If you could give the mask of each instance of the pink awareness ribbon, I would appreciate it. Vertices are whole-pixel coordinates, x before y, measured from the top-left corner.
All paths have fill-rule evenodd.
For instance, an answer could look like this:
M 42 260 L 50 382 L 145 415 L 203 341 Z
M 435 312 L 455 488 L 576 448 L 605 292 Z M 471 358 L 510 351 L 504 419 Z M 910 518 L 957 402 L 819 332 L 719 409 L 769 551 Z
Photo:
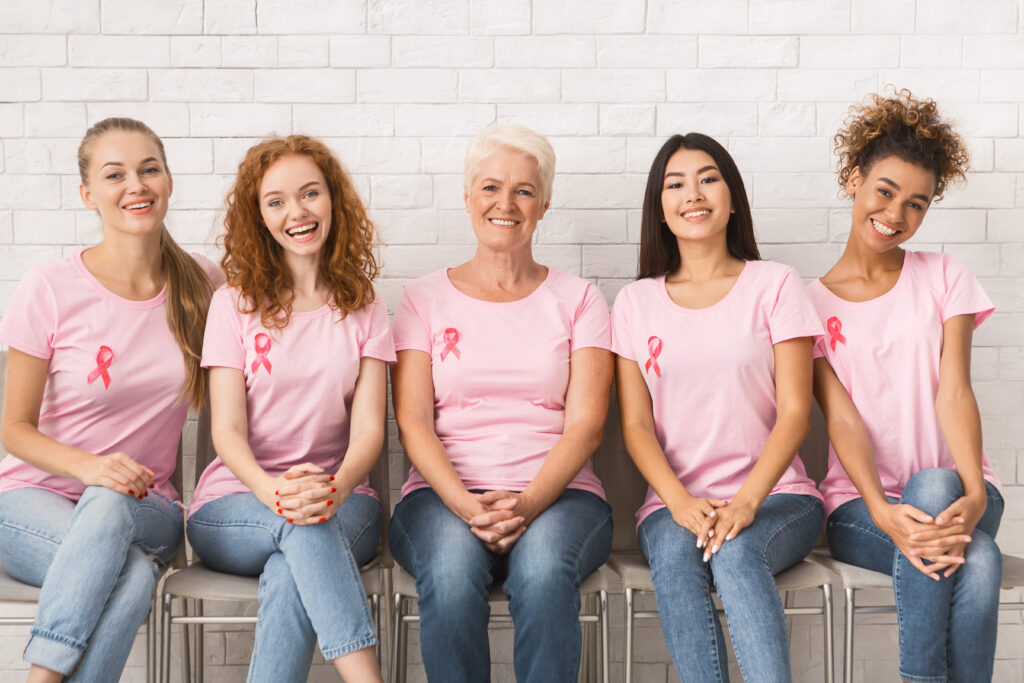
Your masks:
M 847 341 L 845 337 L 841 332 L 842 324 L 838 317 L 833 316 L 827 320 L 827 330 L 830 336 L 830 345 L 833 352 L 836 348 L 836 343 L 839 342 L 845 345 Z
M 105 389 L 108 389 L 111 381 L 110 375 L 107 371 L 111 364 L 114 356 L 112 349 L 105 345 L 100 347 L 96 359 L 97 367 L 87 375 L 87 383 L 91 383 L 98 378 L 102 378 Z
M 440 354 L 441 361 L 444 361 L 448 354 L 453 353 L 457 360 L 462 358 L 460 352 L 456 346 L 459 340 L 459 332 L 454 328 L 447 328 L 444 332 L 444 339 L 445 345 Z
M 650 357 L 646 362 L 644 367 L 646 372 L 650 371 L 652 364 L 656 376 L 660 377 L 660 368 L 657 359 L 662 350 L 663 344 L 661 339 L 656 336 L 651 336 L 648 340 L 648 346 Z
M 264 333 L 258 333 L 255 337 L 255 350 L 258 356 L 254 360 L 251 366 L 252 375 L 255 375 L 260 365 L 264 366 L 269 375 L 272 367 L 267 355 L 271 348 L 271 341 L 269 336 Z

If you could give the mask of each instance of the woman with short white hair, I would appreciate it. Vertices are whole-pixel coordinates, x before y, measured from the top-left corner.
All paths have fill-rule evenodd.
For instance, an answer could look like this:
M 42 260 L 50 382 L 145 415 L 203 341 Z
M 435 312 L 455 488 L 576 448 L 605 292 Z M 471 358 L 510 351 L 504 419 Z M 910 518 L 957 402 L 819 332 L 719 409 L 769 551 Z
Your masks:
M 470 261 L 425 276 L 405 286 L 393 327 L 399 360 L 392 373 L 394 406 L 402 443 L 413 465 L 391 525 L 390 544 L 396 560 L 416 577 L 421 625 L 421 651 L 428 679 L 448 683 L 490 680 L 487 632 L 489 587 L 502 577 L 515 627 L 514 664 L 517 681 L 575 681 L 580 660 L 579 587 L 582 580 L 609 557 L 612 532 L 611 512 L 588 460 L 600 441 L 613 371 L 608 306 L 594 284 L 534 261 L 531 237 L 550 204 L 555 155 L 547 139 L 524 126 L 496 125 L 481 132 L 470 144 L 465 161 L 465 205 L 478 243 Z

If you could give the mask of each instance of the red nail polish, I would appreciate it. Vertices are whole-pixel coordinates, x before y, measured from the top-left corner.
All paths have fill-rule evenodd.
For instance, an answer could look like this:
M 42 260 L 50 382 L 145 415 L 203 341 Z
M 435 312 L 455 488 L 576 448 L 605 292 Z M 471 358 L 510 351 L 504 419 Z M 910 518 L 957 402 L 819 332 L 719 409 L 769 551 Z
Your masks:
M 277 513 L 279 514 L 283 514 L 282 511 L 282 509 L 278 508 Z
M 275 495 L 279 495 L 279 491 L 277 490 L 275 490 Z
M 151 483 L 148 488 L 153 489 L 155 485 L 152 483 Z
M 327 505 L 329 506 L 333 504 L 333 500 L 328 500 L 326 504 Z
M 319 517 L 319 522 L 324 522 L 326 521 L 326 517 L 321 517 L 320 519 Z
M 141 500 L 145 497 L 141 495 L 137 497 L 139 498 L 137 499 Z
M 276 501 L 276 506 L 280 506 L 281 505 L 280 501 Z
M 130 495 L 134 496 L 136 495 L 133 490 L 129 489 L 128 491 Z
M 332 487 L 331 490 L 332 494 L 334 491 L 335 493 L 337 489 L 334 487 Z
M 332 475 L 330 475 L 329 480 L 330 481 L 332 481 L 336 478 Z
M 291 519 L 286 519 L 286 522 L 291 524 L 292 522 L 293 524 L 293 520 Z

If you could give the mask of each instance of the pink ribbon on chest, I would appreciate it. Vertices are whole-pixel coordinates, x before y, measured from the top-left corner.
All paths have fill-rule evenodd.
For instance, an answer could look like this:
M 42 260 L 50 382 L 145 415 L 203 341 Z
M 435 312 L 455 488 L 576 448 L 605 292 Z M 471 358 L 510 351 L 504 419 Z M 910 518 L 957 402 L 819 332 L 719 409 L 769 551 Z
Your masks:
M 845 336 L 841 334 L 842 324 L 838 317 L 833 316 L 827 320 L 827 330 L 830 337 L 830 346 L 833 351 L 835 351 L 837 342 L 841 343 L 845 345 L 847 341 Z
M 257 356 L 254 360 L 251 366 L 252 375 L 255 375 L 260 365 L 264 366 L 268 374 L 270 374 L 272 367 L 267 355 L 271 348 L 271 339 L 266 333 L 258 333 L 255 337 L 255 349 Z
M 443 338 L 445 345 L 440 354 L 441 361 L 445 360 L 449 353 L 453 354 L 457 359 L 461 359 L 461 354 L 457 347 L 458 342 L 460 337 L 458 332 L 454 327 L 445 329 Z
M 645 372 L 649 372 L 652 366 L 657 377 L 660 377 L 660 367 L 657 360 L 661 353 L 663 346 L 662 340 L 656 336 L 651 336 L 648 340 L 649 357 L 644 366 Z
M 114 356 L 112 349 L 105 345 L 100 347 L 96 357 L 97 367 L 88 374 L 86 382 L 90 384 L 98 378 L 102 378 L 105 389 L 108 389 L 111 381 L 110 375 L 107 371 L 111 364 Z

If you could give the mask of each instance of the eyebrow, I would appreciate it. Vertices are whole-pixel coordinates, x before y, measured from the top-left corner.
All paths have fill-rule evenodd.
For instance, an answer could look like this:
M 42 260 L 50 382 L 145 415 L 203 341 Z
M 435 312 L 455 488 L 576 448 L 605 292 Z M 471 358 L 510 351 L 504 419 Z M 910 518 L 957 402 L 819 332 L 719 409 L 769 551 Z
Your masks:
M 503 181 L 499 179 L 493 178 L 485 178 L 480 182 L 485 182 L 501 184 Z M 535 185 L 529 182 L 522 182 L 515 185 L 522 186 L 527 186 L 535 189 Z
M 108 161 L 101 166 L 101 169 L 111 165 L 116 166 L 124 166 L 125 164 L 119 161 Z M 149 157 L 140 162 L 140 166 L 155 161 L 160 161 L 155 157 Z
M 879 180 L 884 183 L 885 183 L 893 188 L 897 191 L 901 189 L 899 185 L 895 182 L 890 179 L 882 176 Z M 912 197 L 914 198 L 918 198 L 930 204 L 930 197 L 922 194 L 913 194 Z
M 713 165 L 709 165 L 701 168 L 697 170 L 697 176 L 707 171 L 714 170 L 718 171 L 718 167 Z M 684 174 L 680 172 L 670 172 L 665 174 L 665 178 L 674 176 L 678 176 L 682 177 Z
M 306 183 L 299 188 L 299 193 L 311 186 L 320 184 L 320 180 L 313 180 Z M 263 198 L 276 194 L 281 194 L 285 191 L 282 190 L 274 189 L 264 193 Z

